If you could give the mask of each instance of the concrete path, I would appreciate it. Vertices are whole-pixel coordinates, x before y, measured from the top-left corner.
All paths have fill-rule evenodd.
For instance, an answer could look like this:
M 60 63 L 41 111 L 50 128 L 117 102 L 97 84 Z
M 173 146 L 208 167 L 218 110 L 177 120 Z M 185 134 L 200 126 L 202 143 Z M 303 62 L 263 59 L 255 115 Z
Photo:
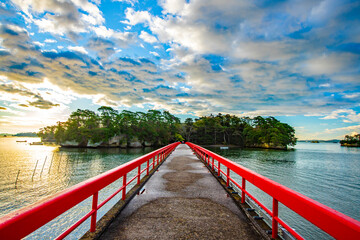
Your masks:
M 130 201 L 130 202 L 102 236 L 101 239 L 261 239 L 261 236 L 254 230 L 249 221 L 238 208 L 230 197 L 204 165 L 200 160 L 198 160 L 187 145 L 181 144 L 175 150 L 163 164 L 156 173 L 152 176 L 144 187 L 145 191 Z

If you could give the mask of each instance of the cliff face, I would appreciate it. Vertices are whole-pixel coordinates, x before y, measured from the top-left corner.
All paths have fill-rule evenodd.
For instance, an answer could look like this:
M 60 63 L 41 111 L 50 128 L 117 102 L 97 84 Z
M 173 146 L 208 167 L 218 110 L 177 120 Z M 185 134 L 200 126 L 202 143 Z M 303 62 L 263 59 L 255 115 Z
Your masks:
M 136 138 L 131 139 L 128 143 L 126 136 L 125 135 L 121 135 L 119 136 L 115 136 L 111 138 L 107 141 L 102 141 L 94 143 L 93 143 L 89 141 L 80 143 L 76 141 L 64 141 L 59 144 L 63 147 L 79 147 L 98 148 L 105 147 L 103 148 L 112 147 L 128 148 L 126 147 L 133 148 L 140 148 L 146 146 L 152 146 L 152 144 L 147 142 L 142 143 Z

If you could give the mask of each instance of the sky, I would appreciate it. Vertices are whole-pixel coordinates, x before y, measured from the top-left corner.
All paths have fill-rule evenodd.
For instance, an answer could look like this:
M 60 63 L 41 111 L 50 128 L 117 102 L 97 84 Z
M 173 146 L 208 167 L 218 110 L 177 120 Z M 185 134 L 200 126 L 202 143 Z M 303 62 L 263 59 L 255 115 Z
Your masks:
M 248 0 L 172 0 L 145 1 L 131 0 L 7 0 L 0 2 L 0 132 L 9 133 L 36 131 L 42 127 L 66 120 L 71 112 L 81 109 L 97 110 L 102 104 L 118 110 L 145 111 L 152 109 L 167 110 L 184 120 L 187 116 L 194 118 L 210 114 L 227 113 L 239 116 L 272 116 L 293 126 L 299 139 L 341 139 L 345 135 L 360 131 L 360 1 L 336 0 Z

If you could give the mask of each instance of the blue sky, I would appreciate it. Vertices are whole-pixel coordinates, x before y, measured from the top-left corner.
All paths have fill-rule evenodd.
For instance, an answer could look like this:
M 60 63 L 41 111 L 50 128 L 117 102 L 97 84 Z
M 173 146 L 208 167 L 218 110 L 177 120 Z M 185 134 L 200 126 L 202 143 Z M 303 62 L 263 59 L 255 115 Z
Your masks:
M 95 110 L 102 105 L 108 105 L 120 110 L 146 111 L 150 109 L 165 109 L 182 118 L 221 113 L 228 113 L 243 116 L 271 115 L 294 126 L 299 139 L 332 139 L 360 131 L 360 1 L 314 0 L 273 1 L 213 0 L 161 0 L 157 1 L 113 0 L 11 0 L 0 3 L 0 132 L 36 131 L 41 127 L 66 119 L 71 112 L 79 108 Z

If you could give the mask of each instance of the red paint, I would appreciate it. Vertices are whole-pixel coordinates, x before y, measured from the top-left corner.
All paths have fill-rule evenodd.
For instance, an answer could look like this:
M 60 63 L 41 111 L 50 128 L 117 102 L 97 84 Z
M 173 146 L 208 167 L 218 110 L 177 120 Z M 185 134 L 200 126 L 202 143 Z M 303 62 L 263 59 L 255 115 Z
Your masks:
M 149 161 L 151 160 L 147 160 L 147 165 L 146 172 L 146 176 L 150 175 L 149 174 Z
M 360 222 L 354 219 L 312 199 L 278 183 L 259 174 L 246 168 L 223 157 L 199 146 L 188 142 L 187 145 L 200 154 L 205 154 L 205 153 L 218 161 L 218 173 L 220 176 L 220 164 L 222 164 L 229 169 L 242 178 L 242 203 L 245 198 L 245 194 L 250 195 L 245 189 L 245 180 L 249 182 L 263 191 L 298 214 L 330 235 L 337 239 L 360 239 Z M 288 227 L 279 217 L 274 216 L 275 221 L 282 225 L 298 239 L 302 239 L 302 237 Z M 233 179 L 230 180 L 236 185 L 239 186 Z M 270 212 L 267 208 L 266 210 Z
M 242 181 L 242 189 L 241 187 L 242 192 L 241 203 L 245 203 L 245 199 L 246 195 L 245 197 L 246 184 L 246 180 L 243 176 Z
M 55 195 L 44 200 L 6 215 L 0 218 L 0 239 L 5 239 L 9 240 L 14 239 L 20 239 L 25 237 L 34 231 L 89 197 L 95 194 L 110 184 L 124 176 L 123 182 L 125 182 L 123 186 L 94 209 L 97 202 L 93 201 L 93 209 L 56 239 L 62 239 L 88 218 L 95 215 L 97 210 L 118 193 L 121 191 L 126 194 L 126 174 L 132 171 L 150 159 L 161 156 L 166 152 L 170 152 L 177 147 L 181 143 L 177 142 L 164 147 L 133 160 L 113 169 L 73 186 L 56 194 Z M 123 200 L 126 196 L 122 195 Z
M 229 187 L 230 179 L 230 170 L 231 169 L 227 168 L 227 172 L 226 176 L 227 180 L 226 182 L 226 186 Z
M 96 222 L 97 212 L 98 196 L 98 192 L 97 192 L 93 195 L 92 210 L 94 211 L 92 215 L 91 216 L 91 221 L 90 232 L 95 232 L 96 228 Z
M 274 197 L 273 200 L 273 204 L 272 221 L 272 238 L 276 239 L 278 236 L 278 223 L 276 219 L 278 216 L 278 202 Z
M 137 185 L 140 185 L 141 169 L 141 165 L 139 165 L 138 168 L 137 182 Z

